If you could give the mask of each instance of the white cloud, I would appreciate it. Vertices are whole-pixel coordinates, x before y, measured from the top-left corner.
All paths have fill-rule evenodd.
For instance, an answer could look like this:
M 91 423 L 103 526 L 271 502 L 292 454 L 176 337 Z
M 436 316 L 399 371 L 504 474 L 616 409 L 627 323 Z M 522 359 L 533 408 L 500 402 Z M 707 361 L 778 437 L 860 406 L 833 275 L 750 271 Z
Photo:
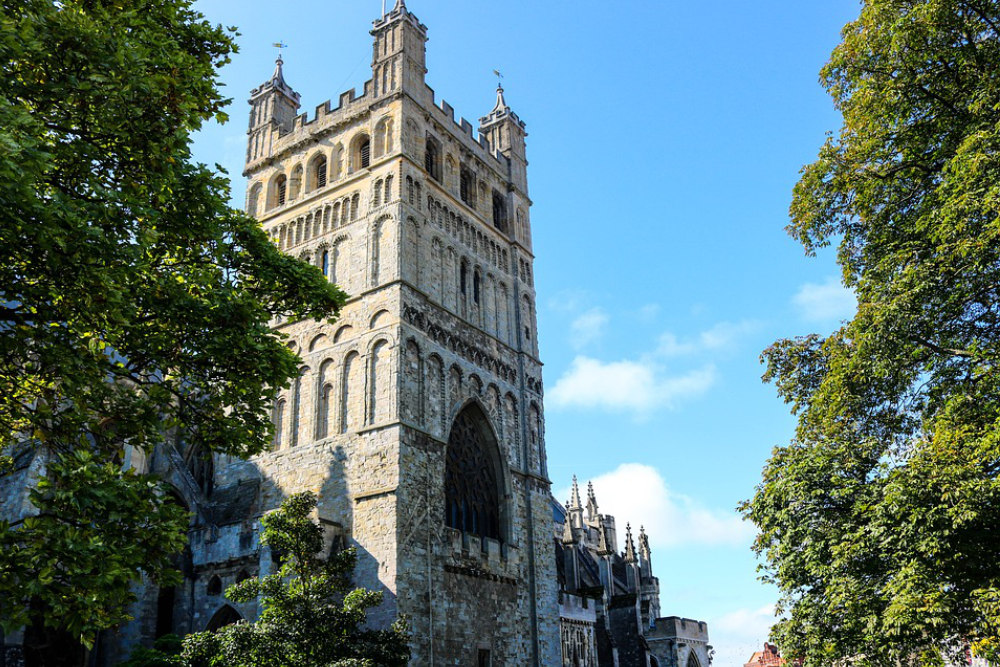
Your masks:
M 600 408 L 616 411 L 632 412 L 641 415 L 660 408 L 672 408 L 681 400 L 702 395 L 714 384 L 716 375 L 714 367 L 709 365 L 678 375 L 671 375 L 660 365 L 651 360 L 636 361 L 626 360 L 605 362 L 584 356 L 577 356 L 569 369 L 556 383 L 547 396 L 555 407 Z
M 658 469 L 646 465 L 628 462 L 614 470 L 591 479 L 602 514 L 609 514 L 616 517 L 619 539 L 618 550 L 624 550 L 625 524 L 630 523 L 636 537 L 640 526 L 644 526 L 653 549 L 695 545 L 736 546 L 748 547 L 753 536 L 753 528 L 734 513 L 706 508 L 693 499 L 671 491 Z M 563 499 L 569 496 L 569 489 L 560 492 Z
M 715 384 L 717 377 L 715 366 L 708 358 L 693 363 L 691 358 L 711 353 L 718 353 L 731 348 L 745 335 L 759 327 L 756 322 L 744 321 L 739 323 L 722 322 L 692 337 L 681 338 L 669 332 L 662 335 L 653 351 L 635 358 L 606 361 L 579 354 L 549 392 L 549 405 L 558 408 L 583 408 L 635 413 L 639 417 L 658 409 L 672 409 L 681 401 L 702 396 Z M 573 345 L 577 350 L 600 338 L 609 319 L 603 309 L 593 308 L 576 319 L 571 327 Z M 674 362 L 685 357 L 688 369 L 676 369 Z
M 836 276 L 832 276 L 822 283 L 805 283 L 794 296 L 793 301 L 803 319 L 812 322 L 824 322 L 839 321 L 853 317 L 857 307 L 856 295 L 852 291 L 844 287 Z
M 689 356 L 693 354 L 726 349 L 732 346 L 744 335 L 753 331 L 758 328 L 758 323 L 751 321 L 744 321 L 736 323 L 721 322 L 693 337 L 682 339 L 678 338 L 675 334 L 668 332 L 661 336 L 658 353 L 666 357 L 681 356 Z
M 639 311 L 639 316 L 640 320 L 648 322 L 654 320 L 659 314 L 661 310 L 661 306 L 659 304 L 651 303 L 642 306 Z
M 742 667 L 755 651 L 760 650 L 768 637 L 771 625 L 776 621 L 774 614 L 774 605 L 767 605 L 756 609 L 742 608 L 708 621 L 713 646 L 717 648 L 713 663 L 713 667 Z
M 575 349 L 581 349 L 587 345 L 600 339 L 609 320 L 608 315 L 600 308 L 594 307 L 579 316 L 570 324 L 571 343 Z

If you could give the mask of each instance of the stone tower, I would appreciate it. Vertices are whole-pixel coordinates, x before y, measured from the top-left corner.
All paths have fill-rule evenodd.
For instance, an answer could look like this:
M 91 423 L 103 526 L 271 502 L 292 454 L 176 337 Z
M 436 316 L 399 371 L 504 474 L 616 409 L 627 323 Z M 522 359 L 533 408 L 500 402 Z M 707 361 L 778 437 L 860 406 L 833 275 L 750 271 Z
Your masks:
M 249 481 L 260 485 L 253 513 L 268 511 L 291 493 L 311 489 L 320 495 L 320 516 L 332 537 L 359 549 L 358 584 L 385 591 L 385 602 L 374 620 L 381 624 L 403 613 L 411 628 L 414 665 L 547 666 L 560 664 L 550 485 L 546 469 L 541 371 L 537 342 L 524 124 L 506 103 L 502 87 L 492 110 L 480 120 L 478 134 L 425 84 L 426 27 L 400 1 L 373 25 L 372 77 L 359 97 L 352 90 L 317 108 L 314 116 L 296 116 L 300 96 L 286 83 L 280 57 L 272 78 L 252 92 L 247 157 L 247 208 L 283 251 L 317 265 L 352 297 L 337 322 L 287 321 L 274 323 L 305 361 L 299 378 L 274 406 L 276 434 L 273 450 L 247 462 L 217 462 L 216 495 Z M 269 554 L 260 554 L 260 572 L 270 569 Z

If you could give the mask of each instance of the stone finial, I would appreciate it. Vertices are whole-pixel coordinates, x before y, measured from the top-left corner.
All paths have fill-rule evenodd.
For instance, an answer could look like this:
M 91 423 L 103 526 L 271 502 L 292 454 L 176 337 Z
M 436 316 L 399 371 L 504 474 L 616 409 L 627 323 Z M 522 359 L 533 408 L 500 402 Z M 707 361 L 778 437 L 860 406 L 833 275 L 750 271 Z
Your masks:
M 393 11 L 396 12 L 394 11 L 406 10 L 405 0 L 397 0 L 395 7 Z
M 651 550 L 649 544 L 648 535 L 645 533 L 644 526 L 640 526 L 639 547 L 640 553 L 644 558 L 648 560 Z
M 627 524 L 626 529 L 626 552 L 625 550 L 624 560 L 629 563 L 633 563 L 637 562 L 636 554 L 630 524 Z
M 287 86 L 283 76 L 283 60 L 279 54 L 278 58 L 276 60 L 275 69 L 270 80 L 272 82 L 279 86 Z
M 580 497 L 580 496 L 577 478 L 574 474 L 573 479 L 571 499 L 567 505 L 567 509 L 573 510 L 582 509 L 583 506 Z
M 495 113 L 509 109 L 505 100 L 504 93 L 504 89 L 502 86 L 498 86 L 497 91 L 497 101 L 492 113 Z
M 588 519 L 592 521 L 597 519 L 598 515 L 598 506 L 592 482 L 588 482 L 588 496 L 587 507 Z

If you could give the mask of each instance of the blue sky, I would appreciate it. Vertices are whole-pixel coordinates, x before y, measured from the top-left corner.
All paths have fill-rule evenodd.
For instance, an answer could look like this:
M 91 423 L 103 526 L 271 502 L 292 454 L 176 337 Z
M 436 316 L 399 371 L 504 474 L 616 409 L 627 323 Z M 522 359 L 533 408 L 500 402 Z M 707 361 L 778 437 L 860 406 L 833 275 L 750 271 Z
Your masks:
M 575 2 L 408 0 L 408 7 L 429 27 L 428 84 L 473 124 L 495 102 L 493 69 L 503 70 L 508 102 L 527 124 L 540 341 L 545 370 L 548 457 L 555 491 L 564 500 L 572 475 L 594 480 L 601 510 L 616 514 L 619 522 L 647 525 L 665 613 L 710 621 L 717 667 L 739 667 L 765 638 L 776 593 L 758 582 L 750 546 L 753 531 L 736 517 L 735 505 L 751 494 L 772 447 L 788 440 L 794 424 L 785 405 L 760 380 L 759 353 L 777 338 L 831 330 L 854 310 L 852 296 L 840 287 L 832 253 L 810 259 L 784 231 L 791 192 L 800 168 L 814 158 L 826 132 L 839 128 L 839 117 L 818 81 L 818 72 L 839 40 L 840 29 L 860 11 L 858 0 L 669 2 Z M 248 91 L 265 80 L 274 66 L 273 41 L 285 40 L 285 75 L 309 111 L 353 86 L 359 90 L 370 74 L 370 22 L 381 13 L 381 0 L 278 3 L 253 0 L 203 0 L 195 6 L 216 22 L 239 27 L 241 51 L 221 74 L 233 102 L 230 124 L 206 128 L 196 139 L 195 158 L 224 166 L 233 176 L 236 204 L 243 203 L 242 169 Z

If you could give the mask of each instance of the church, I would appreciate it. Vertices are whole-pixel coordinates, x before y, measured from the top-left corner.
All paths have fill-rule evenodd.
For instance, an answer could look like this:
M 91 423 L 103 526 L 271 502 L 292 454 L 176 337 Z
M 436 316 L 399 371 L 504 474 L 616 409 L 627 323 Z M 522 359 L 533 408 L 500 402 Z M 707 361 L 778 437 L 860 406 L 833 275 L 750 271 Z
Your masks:
M 168 633 L 185 634 L 257 617 L 256 604 L 230 604 L 221 593 L 238 580 L 270 574 L 277 568 L 271 552 L 259 544 L 259 518 L 294 492 L 315 491 L 330 550 L 353 546 L 359 553 L 356 584 L 384 592 L 384 602 L 370 620 L 383 625 L 404 614 L 410 627 L 413 665 L 479 667 L 710 667 L 711 654 L 706 623 L 660 615 L 659 583 L 653 572 L 648 537 L 627 527 L 620 552 L 615 517 L 600 514 L 592 488 L 584 506 L 576 485 L 566 505 L 554 501 L 547 469 L 542 372 L 539 355 L 525 124 L 507 103 L 502 87 L 476 126 L 456 114 L 425 82 L 426 28 L 401 0 L 374 24 L 371 80 L 303 114 L 299 95 L 286 80 L 280 55 L 271 77 L 251 92 L 245 175 L 248 180 L 246 208 L 282 250 L 316 266 L 351 297 L 337 322 L 279 321 L 272 323 L 304 361 L 299 376 L 273 407 L 275 434 L 271 450 L 249 460 L 201 457 L 196 446 L 176 441 L 147 456 L 135 453 L 128 465 L 163 477 L 192 516 L 189 546 L 176 562 L 185 580 L 175 588 L 144 587 L 126 628 L 103 634 L 95 651 L 97 665 L 113 666 L 128 656 L 132 647 Z

